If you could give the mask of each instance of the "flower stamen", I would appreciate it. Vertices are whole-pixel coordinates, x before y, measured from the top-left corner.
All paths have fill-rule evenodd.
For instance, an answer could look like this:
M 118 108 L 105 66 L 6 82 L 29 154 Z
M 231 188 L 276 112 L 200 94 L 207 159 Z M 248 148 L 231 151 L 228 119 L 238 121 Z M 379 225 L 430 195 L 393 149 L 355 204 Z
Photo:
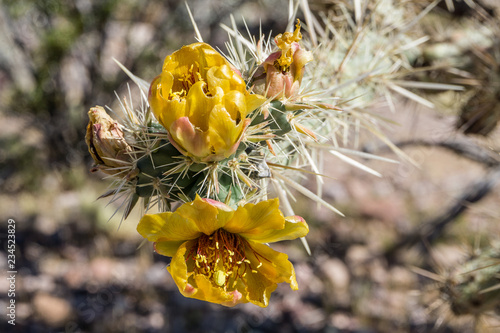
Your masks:
M 293 61 L 293 57 L 292 44 L 297 42 L 301 40 L 302 36 L 300 32 L 300 20 L 297 19 L 296 29 L 293 33 L 289 32 L 286 32 L 275 37 L 275 41 L 277 45 L 282 51 L 281 56 L 274 63 L 275 68 L 283 73 L 288 72 Z
M 256 251 L 252 250 L 248 243 L 238 235 L 230 233 L 222 229 L 219 229 L 209 236 L 203 234 L 193 246 L 187 254 L 186 261 L 193 260 L 195 265 L 194 274 L 202 274 L 213 280 L 214 283 L 225 290 L 235 288 L 238 280 L 246 276 L 247 272 L 258 273 L 257 269 L 261 267 L 262 263 L 259 258 L 259 265 L 254 268 L 251 262 L 245 255 L 245 248 L 250 248 L 252 252 L 257 256 Z

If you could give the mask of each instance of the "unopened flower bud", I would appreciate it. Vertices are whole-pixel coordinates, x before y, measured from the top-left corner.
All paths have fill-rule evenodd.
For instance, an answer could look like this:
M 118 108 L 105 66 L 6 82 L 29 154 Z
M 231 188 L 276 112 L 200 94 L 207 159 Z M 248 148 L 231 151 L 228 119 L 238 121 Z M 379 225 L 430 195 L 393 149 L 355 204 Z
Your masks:
M 85 138 L 90 153 L 96 165 L 90 170 L 93 172 L 100 170 L 107 174 L 114 175 L 123 174 L 130 178 L 135 169 L 132 162 L 132 148 L 126 141 L 119 123 L 109 116 L 102 106 L 91 107 L 88 113 L 89 121 Z

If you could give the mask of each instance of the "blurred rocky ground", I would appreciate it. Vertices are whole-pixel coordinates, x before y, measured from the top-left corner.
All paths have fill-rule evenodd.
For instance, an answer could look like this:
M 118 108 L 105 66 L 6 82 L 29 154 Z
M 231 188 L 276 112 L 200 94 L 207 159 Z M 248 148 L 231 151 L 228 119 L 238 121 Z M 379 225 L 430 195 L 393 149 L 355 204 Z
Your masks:
M 440 291 L 446 283 L 431 280 L 432 272 L 442 280 L 479 247 L 485 247 L 500 238 L 500 186 L 495 185 L 494 163 L 479 162 L 440 144 L 459 141 L 460 146 L 498 160 L 500 132 L 497 126 L 485 135 L 467 135 L 456 129 L 461 106 L 456 101 L 465 96 L 447 92 L 426 97 L 441 103 L 433 110 L 396 98 L 396 113 L 380 102 L 369 111 L 392 120 L 384 126 L 388 136 L 415 162 L 403 161 L 398 164 L 365 160 L 365 164 L 384 175 L 379 179 L 332 158 L 325 162 L 328 179 L 322 187 L 326 199 L 346 214 L 345 218 L 335 216 L 298 195 L 297 210 L 312 225 L 307 239 L 313 255 L 308 256 L 299 241 L 280 243 L 277 248 L 285 249 L 295 266 L 300 290 L 296 293 L 281 285 L 265 310 L 249 305 L 227 308 L 182 297 L 165 269 L 169 259 L 153 253 L 151 244 L 144 244 L 134 229 L 140 213 L 135 212 L 121 224 L 121 210 L 110 219 L 121 204 L 96 199 L 107 189 L 103 176 L 89 173 L 91 162 L 84 139 L 88 108 L 95 105 L 117 106 L 116 96 L 127 96 L 129 80 L 112 59 L 117 59 L 138 76 L 150 81 L 160 70 L 164 57 L 184 44 L 196 41 L 184 1 L 166 1 L 4 0 L 0 6 L 0 210 L 2 245 L 6 241 L 5 222 L 10 218 L 16 220 L 16 326 L 9 325 L 5 316 L 0 322 L 1 332 L 367 332 L 494 332 L 500 327 L 498 303 L 495 316 L 474 320 L 473 316 L 454 317 Z M 272 30 L 275 34 L 286 29 L 288 2 L 258 1 L 189 0 L 189 5 L 206 42 L 223 49 L 226 36 L 219 23 L 230 24 L 231 13 L 242 30 L 242 15 L 253 34 Z M 444 40 L 442 30 L 429 31 L 431 45 L 455 45 L 477 17 L 449 13 L 443 6 L 432 13 L 453 23 L 454 28 Z M 373 137 L 361 136 L 358 148 L 392 159 L 399 158 Z M 463 202 L 463 198 L 486 180 L 491 185 L 475 203 Z M 313 10 L 330 10 L 338 1 L 310 1 Z M 0 279 L 0 308 L 6 309 L 8 281 Z M 419 233 L 423 226 L 437 226 L 436 221 L 445 220 L 447 211 L 452 218 L 435 230 Z M 0 269 L 7 272 L 7 251 L 0 252 Z M 435 77 L 458 80 L 449 73 L 435 71 Z M 437 56 L 420 60 L 423 67 L 432 63 Z M 459 202 L 464 207 L 458 215 L 451 209 Z M 467 50 L 458 50 L 456 56 L 466 56 Z M 477 74 L 484 87 L 486 77 Z

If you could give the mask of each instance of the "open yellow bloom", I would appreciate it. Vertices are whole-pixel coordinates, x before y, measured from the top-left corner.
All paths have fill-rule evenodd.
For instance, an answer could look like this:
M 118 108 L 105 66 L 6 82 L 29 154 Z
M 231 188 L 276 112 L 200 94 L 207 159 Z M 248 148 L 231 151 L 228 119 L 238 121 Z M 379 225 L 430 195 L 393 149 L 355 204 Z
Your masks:
M 293 290 L 298 290 L 294 269 L 286 254 L 275 251 L 263 243 L 294 239 L 308 234 L 308 226 L 301 217 L 295 216 L 285 218 L 280 211 L 278 199 L 263 201 L 257 204 L 247 204 L 234 210 L 222 203 L 211 199 L 202 199 L 197 196 L 195 200 L 184 204 L 174 212 L 146 215 L 141 220 L 136 229 L 142 236 L 155 243 L 155 249 L 157 253 L 173 258 L 168 269 L 180 291 L 184 296 L 221 304 L 227 306 L 250 302 L 265 308 L 269 303 L 270 294 L 276 289 L 278 283 L 288 282 Z
M 266 100 L 263 96 L 251 94 L 246 90 L 246 84 L 237 71 L 233 70 L 225 58 L 206 43 L 195 43 L 183 47 L 165 59 L 161 74 L 154 79 L 150 87 L 149 102 L 153 112 L 160 123 L 167 129 L 171 142 L 180 152 L 198 162 L 207 162 L 218 161 L 228 157 L 235 152 L 250 121 L 246 118 L 249 113 L 260 106 Z

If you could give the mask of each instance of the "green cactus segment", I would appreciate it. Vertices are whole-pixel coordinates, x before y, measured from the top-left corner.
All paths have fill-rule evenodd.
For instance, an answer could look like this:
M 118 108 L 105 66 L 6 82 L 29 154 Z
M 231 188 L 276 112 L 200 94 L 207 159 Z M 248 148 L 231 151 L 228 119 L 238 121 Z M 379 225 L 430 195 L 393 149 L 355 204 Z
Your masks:
M 219 184 L 219 191 L 218 195 L 217 200 L 223 202 L 234 208 L 236 207 L 240 201 L 244 199 L 244 194 L 241 189 L 238 185 L 234 183 L 232 177 L 225 173 L 221 173 L 218 180 Z
M 269 121 L 270 123 L 267 128 L 271 129 L 273 134 L 277 136 L 282 136 L 291 131 L 292 127 L 289 122 L 287 116 L 291 111 L 287 111 L 285 105 L 278 101 L 271 101 L 269 109 L 269 115 L 265 120 L 263 114 L 259 110 L 259 114 L 252 120 L 251 126 L 259 124 L 263 122 Z
M 164 127 L 155 120 L 156 121 L 151 120 L 148 124 L 148 132 L 151 133 L 157 133 L 166 134 L 165 129 Z M 148 110 L 150 110 L 149 108 Z
M 137 161 L 137 167 L 140 171 L 136 179 L 135 193 L 140 197 L 149 198 L 159 194 L 167 198 L 178 194 L 182 190 L 191 186 L 197 179 L 194 178 L 194 171 L 188 171 L 183 174 L 181 169 L 167 176 L 164 175 L 169 172 L 182 163 L 183 156 L 176 148 L 166 141 L 161 141 L 158 147 L 149 154 L 146 154 Z
M 443 291 L 450 303 L 450 308 L 455 315 L 475 315 L 482 314 L 500 307 L 500 248 L 492 248 L 479 256 L 469 261 L 459 270 L 462 272 L 457 274 L 446 283 Z
M 161 140 L 156 148 L 154 148 L 150 154 L 146 154 L 140 158 L 137 162 L 137 166 L 139 169 L 141 174 L 144 174 L 152 176 L 161 176 L 161 174 L 169 170 L 174 164 L 179 162 L 179 157 L 182 157 L 182 154 L 172 145 L 167 141 Z
M 194 200 L 197 194 L 203 197 L 208 197 L 206 189 L 202 190 L 203 186 L 206 185 L 207 176 L 210 171 L 206 164 L 194 163 L 181 154 L 175 147 L 166 140 L 162 140 L 149 152 L 137 160 L 136 165 L 138 172 L 137 177 L 128 181 L 133 185 L 134 191 L 125 212 L 125 219 L 137 203 L 139 198 L 143 198 L 145 209 L 154 197 L 160 196 L 169 208 L 171 202 Z M 217 193 L 213 193 L 209 196 L 220 201 L 227 201 L 230 205 L 235 205 L 244 198 L 243 190 L 234 183 L 226 161 L 220 162 L 216 170 Z

